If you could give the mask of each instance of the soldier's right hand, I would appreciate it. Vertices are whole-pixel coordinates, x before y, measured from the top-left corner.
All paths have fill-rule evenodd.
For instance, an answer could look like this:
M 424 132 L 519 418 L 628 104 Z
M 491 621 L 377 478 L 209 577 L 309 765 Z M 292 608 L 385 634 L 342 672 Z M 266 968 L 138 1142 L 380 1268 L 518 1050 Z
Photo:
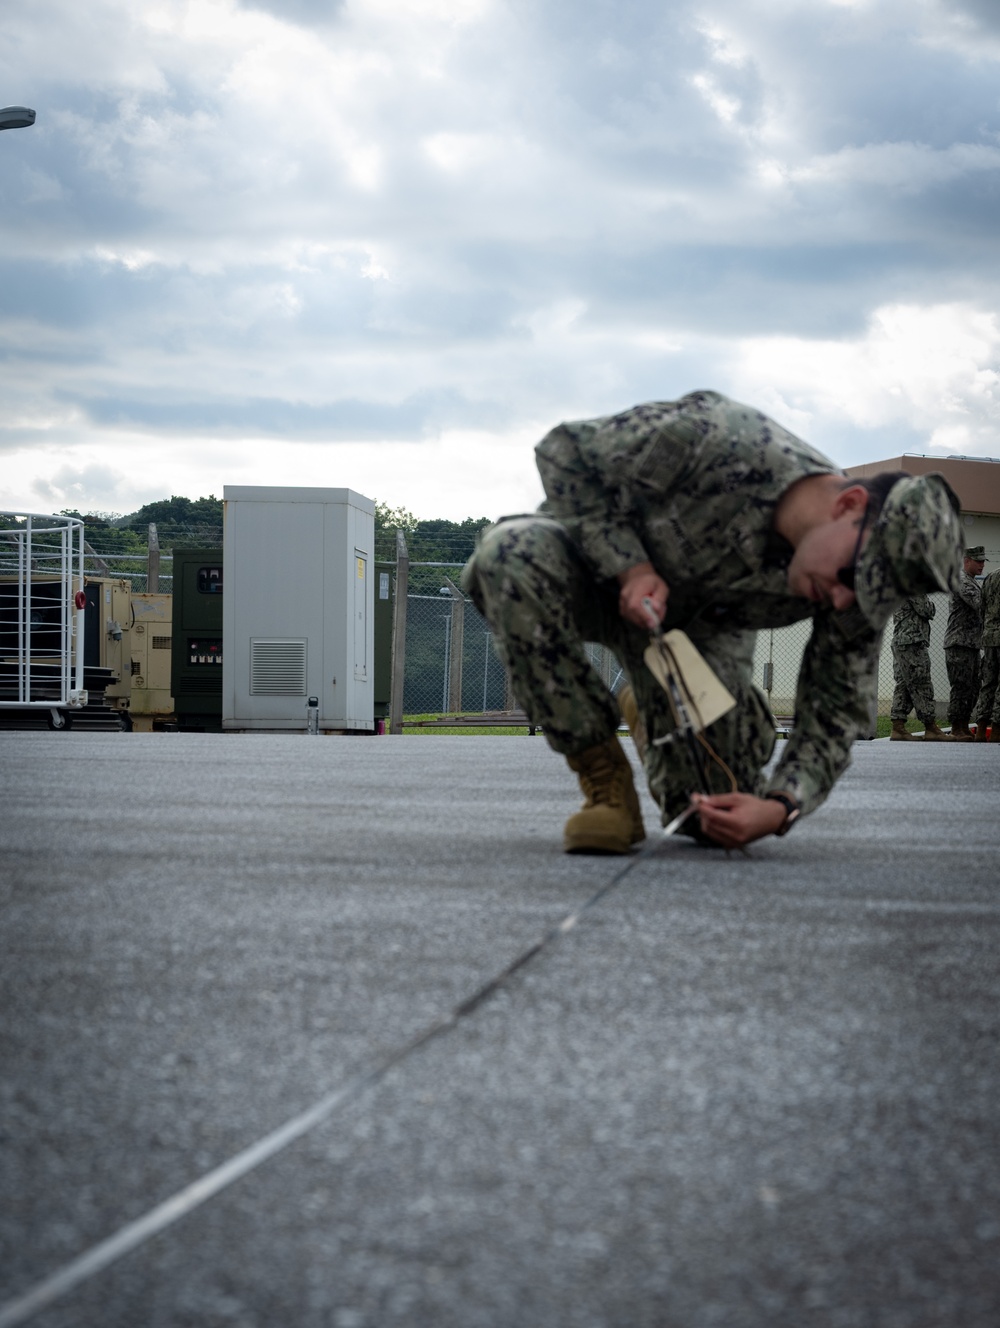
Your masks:
M 634 566 L 617 575 L 620 586 L 619 610 L 622 617 L 640 628 L 649 629 L 648 611 L 643 601 L 648 599 L 659 623 L 664 619 L 669 591 L 667 584 L 656 572 L 651 563 L 645 562 Z

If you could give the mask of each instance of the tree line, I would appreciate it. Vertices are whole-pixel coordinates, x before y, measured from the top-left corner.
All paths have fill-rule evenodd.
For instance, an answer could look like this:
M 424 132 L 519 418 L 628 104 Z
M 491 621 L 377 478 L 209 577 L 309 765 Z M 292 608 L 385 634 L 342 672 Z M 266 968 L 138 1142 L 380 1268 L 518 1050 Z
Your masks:
M 132 513 L 124 515 L 64 509 L 60 514 L 84 520 L 86 539 L 97 553 L 146 555 L 149 524 L 156 524 L 160 549 L 165 553 L 176 547 L 221 547 L 223 534 L 223 501 L 212 495 L 195 499 L 175 495 L 147 504 Z M 458 522 L 441 518 L 421 519 L 403 507 L 394 508 L 377 500 L 375 515 L 375 560 L 396 561 L 396 529 L 403 530 L 411 562 L 464 563 L 473 552 L 479 531 L 492 522 L 488 517 L 470 517 Z

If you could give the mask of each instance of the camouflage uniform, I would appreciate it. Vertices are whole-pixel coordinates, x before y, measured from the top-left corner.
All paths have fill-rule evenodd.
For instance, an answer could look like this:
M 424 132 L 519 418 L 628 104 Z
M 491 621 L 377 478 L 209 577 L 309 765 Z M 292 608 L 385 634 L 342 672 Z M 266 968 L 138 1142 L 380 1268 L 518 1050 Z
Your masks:
M 1000 640 L 1000 569 L 986 577 L 980 587 L 983 616 L 981 686 L 976 708 L 977 724 L 982 727 L 993 727 L 995 741 L 1000 733 Z
M 944 645 L 950 692 L 948 717 L 953 729 L 967 727 L 976 704 L 980 688 L 980 651 L 982 635 L 981 591 L 975 580 L 963 568 L 956 592 L 952 595 Z
M 464 584 L 496 632 L 496 642 L 519 700 L 555 750 L 571 757 L 612 737 L 619 721 L 618 705 L 588 661 L 583 642 L 600 642 L 615 652 L 630 681 L 650 740 L 645 757 L 646 779 L 666 821 L 685 807 L 697 781 L 687 751 L 676 740 L 668 700 L 642 662 L 649 635 L 620 618 L 616 574 L 648 559 L 669 587 L 665 628 L 683 628 L 737 700 L 736 708 L 708 728 L 705 735 L 734 772 L 741 790 L 759 795 L 770 789 L 788 792 L 809 812 L 821 804 L 849 762 L 851 744 L 870 726 L 880 637 L 856 606 L 842 613 L 790 594 L 785 573 L 792 549 L 771 527 L 778 501 L 791 485 L 808 476 L 840 473 L 831 462 L 759 412 L 711 392 L 698 392 L 674 402 L 650 403 L 615 416 L 560 425 L 537 446 L 536 457 L 547 498 L 538 514 L 504 519 L 485 533 L 464 574 Z M 774 723 L 764 696 L 751 682 L 756 631 L 812 617 L 813 627 L 798 679 L 795 728 L 769 781 L 761 774 L 775 743 Z M 728 779 L 719 778 L 715 791 L 729 791 Z
M 893 671 L 895 684 L 891 708 L 891 720 L 905 722 L 912 709 L 925 724 L 936 720 L 936 713 L 929 657 L 930 623 L 936 612 L 936 606 L 927 594 L 907 599 L 895 613 L 893 618 L 894 628 L 892 642 Z

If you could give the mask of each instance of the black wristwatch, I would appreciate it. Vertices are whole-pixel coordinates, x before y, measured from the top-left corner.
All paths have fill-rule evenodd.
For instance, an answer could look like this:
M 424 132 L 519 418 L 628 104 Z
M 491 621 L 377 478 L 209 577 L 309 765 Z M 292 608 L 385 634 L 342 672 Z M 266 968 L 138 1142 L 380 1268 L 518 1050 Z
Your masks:
M 780 828 L 773 833 L 779 837 L 786 835 L 801 814 L 801 808 L 795 800 L 786 794 L 778 792 L 769 792 L 764 795 L 766 800 L 774 800 L 780 802 L 786 809 L 786 819 Z

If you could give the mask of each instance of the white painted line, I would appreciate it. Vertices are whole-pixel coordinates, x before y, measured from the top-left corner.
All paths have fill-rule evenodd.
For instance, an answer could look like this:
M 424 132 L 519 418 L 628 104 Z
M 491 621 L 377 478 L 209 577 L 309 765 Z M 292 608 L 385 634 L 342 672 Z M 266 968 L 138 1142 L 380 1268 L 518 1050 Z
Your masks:
M 124 1226 L 116 1233 L 0 1309 L 0 1328 L 13 1328 L 122 1256 L 154 1236 L 311 1129 L 332 1113 L 339 1104 L 373 1076 L 369 1073 L 322 1099 L 306 1111 L 194 1182 L 140 1218 Z
M 119 1258 L 155 1236 L 325 1120 L 342 1103 L 378 1081 L 398 1063 L 473 1012 L 494 991 L 549 944 L 576 924 L 580 916 L 611 892 L 637 863 L 652 855 L 660 841 L 652 840 L 647 848 L 639 851 L 603 886 L 586 901 L 446 1015 L 372 1067 L 322 1099 L 296 1117 L 197 1180 L 138 1219 L 130 1223 L 21 1295 L 0 1307 L 0 1328 L 14 1328 Z

